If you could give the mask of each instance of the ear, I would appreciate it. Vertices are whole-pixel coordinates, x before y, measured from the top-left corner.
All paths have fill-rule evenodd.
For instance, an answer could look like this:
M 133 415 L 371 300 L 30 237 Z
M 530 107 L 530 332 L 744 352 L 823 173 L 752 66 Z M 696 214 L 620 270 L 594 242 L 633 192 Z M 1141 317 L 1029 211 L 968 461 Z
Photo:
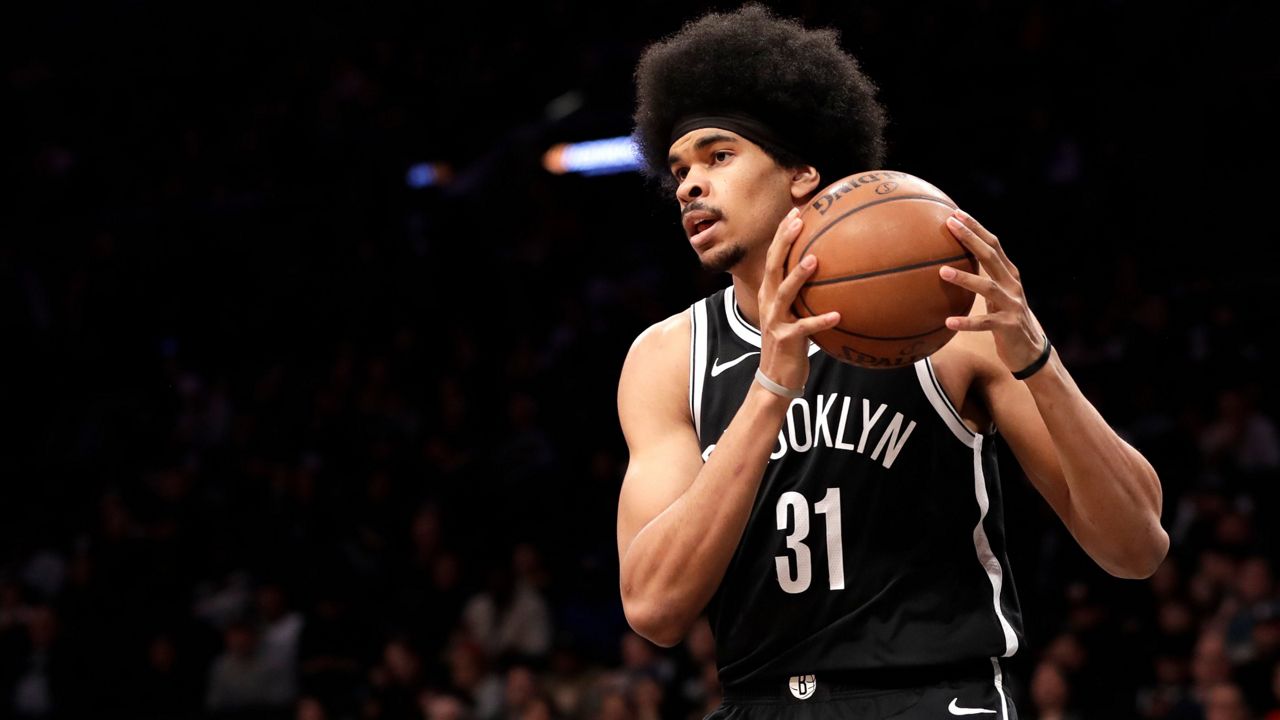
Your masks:
M 804 166 L 792 170 L 790 178 L 790 189 L 793 200 L 798 203 L 805 201 L 820 188 L 821 176 L 814 166 Z

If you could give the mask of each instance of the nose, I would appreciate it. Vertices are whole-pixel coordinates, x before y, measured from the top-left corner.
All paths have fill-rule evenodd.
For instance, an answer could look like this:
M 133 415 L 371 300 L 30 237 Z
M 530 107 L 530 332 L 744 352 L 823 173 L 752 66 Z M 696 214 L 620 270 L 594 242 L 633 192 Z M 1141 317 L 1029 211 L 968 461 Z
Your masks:
M 684 179 L 679 184 L 676 192 L 678 200 L 685 205 L 695 199 L 705 196 L 709 189 L 709 184 L 705 175 L 695 168 L 690 168 Z

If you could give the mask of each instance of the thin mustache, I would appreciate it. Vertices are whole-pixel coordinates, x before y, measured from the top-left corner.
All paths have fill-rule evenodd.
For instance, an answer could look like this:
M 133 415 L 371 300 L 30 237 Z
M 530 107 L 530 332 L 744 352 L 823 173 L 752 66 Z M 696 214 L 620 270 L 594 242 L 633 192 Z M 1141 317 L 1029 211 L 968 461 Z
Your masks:
M 692 212 L 699 211 L 705 211 L 713 213 L 719 218 L 723 217 L 721 212 L 718 209 L 710 207 L 698 202 L 694 202 L 684 208 L 681 215 L 682 219 Z

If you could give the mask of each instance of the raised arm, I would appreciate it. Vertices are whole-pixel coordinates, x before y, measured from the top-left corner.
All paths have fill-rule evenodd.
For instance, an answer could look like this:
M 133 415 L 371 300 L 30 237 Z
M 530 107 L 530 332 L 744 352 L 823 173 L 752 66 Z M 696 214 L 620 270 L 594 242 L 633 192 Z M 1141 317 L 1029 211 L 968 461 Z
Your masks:
M 765 468 L 790 401 L 753 383 L 736 415 L 717 442 L 716 449 L 703 464 L 688 405 L 690 321 L 686 312 L 649 329 L 635 341 L 623 366 L 618 393 L 619 416 L 631 456 L 619 499 L 618 534 L 621 597 L 628 621 L 639 634 L 662 646 L 678 643 L 717 590 L 744 530 Z M 762 337 L 761 369 L 773 380 L 788 387 L 802 388 L 808 375 L 808 336 L 839 321 L 835 314 L 797 320 L 789 310 L 796 291 L 817 264 L 800 265 L 782 282 L 781 261 L 800 227 L 788 225 L 788 215 L 771 246 L 760 298 Z
M 1011 375 L 1036 361 L 1044 345 L 1044 333 L 1027 306 L 1019 275 L 995 237 L 970 216 L 960 214 L 951 223 L 952 232 L 980 259 L 982 275 L 942 269 L 943 278 L 979 293 L 973 314 L 966 318 L 950 318 L 947 325 L 962 331 L 991 331 L 964 333 L 956 337 L 980 364 L 977 375 L 980 389 L 995 422 L 1030 479 L 1082 547 L 1103 569 L 1120 578 L 1145 578 L 1153 574 L 1168 552 L 1169 538 L 1161 526 L 1162 492 L 1159 478 L 1149 462 L 1115 432 L 1079 388 L 1053 351 L 1044 365 L 1023 381 Z

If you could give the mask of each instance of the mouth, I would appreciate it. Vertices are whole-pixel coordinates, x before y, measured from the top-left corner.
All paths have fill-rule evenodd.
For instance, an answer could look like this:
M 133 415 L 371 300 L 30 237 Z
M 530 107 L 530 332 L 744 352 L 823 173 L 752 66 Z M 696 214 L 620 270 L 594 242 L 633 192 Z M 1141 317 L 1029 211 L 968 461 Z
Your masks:
M 681 222 L 687 236 L 691 237 L 705 230 L 721 219 L 719 213 L 709 208 L 702 208 L 687 209 Z
M 713 219 L 699 220 L 691 227 L 689 241 L 693 247 L 698 247 L 706 244 L 712 234 L 712 229 L 719 224 L 719 220 Z

